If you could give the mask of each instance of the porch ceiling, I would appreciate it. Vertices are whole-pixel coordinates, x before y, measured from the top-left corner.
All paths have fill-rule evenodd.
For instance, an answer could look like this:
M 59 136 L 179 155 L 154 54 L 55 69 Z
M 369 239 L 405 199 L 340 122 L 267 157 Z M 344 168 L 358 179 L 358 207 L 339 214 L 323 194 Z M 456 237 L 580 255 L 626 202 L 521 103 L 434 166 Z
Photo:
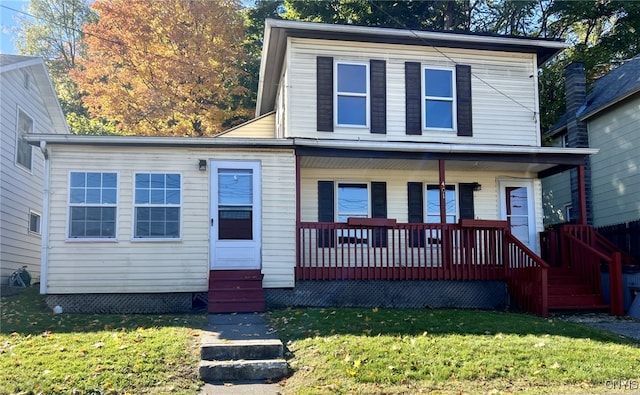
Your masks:
M 393 158 L 389 159 L 373 158 L 356 158 L 316 156 L 303 156 L 301 159 L 301 168 L 308 168 L 339 169 L 343 168 L 354 169 L 380 169 L 393 170 L 424 171 L 438 171 L 438 160 L 420 159 L 403 159 Z M 467 161 L 463 160 L 446 160 L 446 170 L 473 171 L 510 171 L 538 173 L 554 167 L 554 164 L 506 162 L 479 160 Z

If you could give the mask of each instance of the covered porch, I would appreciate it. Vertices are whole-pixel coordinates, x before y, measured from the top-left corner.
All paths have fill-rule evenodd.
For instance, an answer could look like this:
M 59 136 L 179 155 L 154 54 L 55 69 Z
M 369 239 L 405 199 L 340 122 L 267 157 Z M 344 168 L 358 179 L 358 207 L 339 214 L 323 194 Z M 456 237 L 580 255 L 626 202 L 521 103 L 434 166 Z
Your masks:
M 534 185 L 541 177 L 571 168 L 578 168 L 581 175 L 583 163 L 590 150 L 531 147 L 494 147 L 480 146 L 460 148 L 448 147 L 444 153 L 441 145 L 434 145 L 433 150 L 419 151 L 417 146 L 430 144 L 409 144 L 396 150 L 363 144 L 357 149 L 340 141 L 333 147 L 315 147 L 297 141 L 296 164 L 297 200 L 296 211 L 297 227 L 295 281 L 370 281 L 391 280 L 420 281 L 502 281 L 506 283 L 511 301 L 520 309 L 543 316 L 549 312 L 549 266 L 540 256 L 538 233 L 542 230 L 528 218 L 520 218 L 501 207 L 509 204 L 509 189 L 499 183 L 500 174 L 520 174 Z M 383 180 L 369 183 L 370 207 L 367 215 L 344 216 L 333 205 L 328 216 L 322 212 L 323 199 L 337 205 L 339 198 L 328 191 L 339 187 L 341 180 L 348 180 L 351 185 L 363 178 Z M 438 179 L 430 183 L 421 183 L 422 192 L 439 198 L 436 221 L 420 195 L 420 216 L 416 217 L 411 198 L 413 179 L 432 179 L 436 175 Z M 462 206 L 462 186 L 471 188 L 471 209 Z M 517 228 L 523 226 L 523 221 L 536 230 L 532 239 Z M 384 189 L 384 204 L 376 203 L 372 197 L 378 189 Z M 539 205 L 539 192 L 530 187 L 532 201 Z M 481 175 L 486 180 L 495 180 L 484 185 L 473 181 Z M 457 206 L 453 212 L 447 199 L 455 199 Z M 432 184 L 437 185 L 437 194 L 431 193 Z M 450 189 L 451 179 L 455 179 L 456 187 Z M 322 183 L 333 183 L 327 190 Z M 317 206 L 308 202 L 317 198 Z M 311 191 L 315 181 L 318 189 Z M 394 176 L 403 179 L 396 183 Z

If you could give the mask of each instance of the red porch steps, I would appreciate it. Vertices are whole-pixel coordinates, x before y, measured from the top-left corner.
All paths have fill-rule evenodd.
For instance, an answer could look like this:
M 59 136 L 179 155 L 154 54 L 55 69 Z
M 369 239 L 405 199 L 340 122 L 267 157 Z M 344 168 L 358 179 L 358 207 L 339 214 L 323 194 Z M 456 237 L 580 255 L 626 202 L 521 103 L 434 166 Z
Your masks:
M 262 312 L 266 310 L 264 294 L 262 286 L 262 275 L 259 270 L 214 270 L 210 272 L 209 280 L 208 303 L 208 313 L 235 313 Z
M 602 310 L 610 308 L 604 301 L 603 296 L 599 293 L 594 293 L 592 287 L 581 279 L 569 269 L 551 267 L 548 271 L 548 302 L 549 310 Z

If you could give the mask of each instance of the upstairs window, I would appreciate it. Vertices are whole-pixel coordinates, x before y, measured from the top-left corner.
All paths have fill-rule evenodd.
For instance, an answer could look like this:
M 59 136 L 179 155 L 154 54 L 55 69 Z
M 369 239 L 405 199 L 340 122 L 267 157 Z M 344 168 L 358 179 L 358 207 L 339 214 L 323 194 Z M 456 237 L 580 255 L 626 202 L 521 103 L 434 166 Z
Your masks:
M 336 63 L 335 97 L 336 107 L 336 125 L 341 126 L 348 126 L 367 127 L 369 115 L 369 79 L 368 64 L 346 63 Z
M 16 163 L 20 166 L 30 171 L 32 170 L 32 146 L 23 139 L 25 135 L 32 133 L 33 129 L 33 119 L 21 110 L 18 110 L 18 127 L 16 135 Z
M 441 69 L 424 67 L 423 72 L 423 129 L 430 129 L 454 130 L 456 117 L 455 110 L 455 78 L 453 69 Z
M 96 239 L 115 238 L 117 197 L 117 173 L 83 172 L 71 172 L 70 177 L 69 202 L 69 239 Z

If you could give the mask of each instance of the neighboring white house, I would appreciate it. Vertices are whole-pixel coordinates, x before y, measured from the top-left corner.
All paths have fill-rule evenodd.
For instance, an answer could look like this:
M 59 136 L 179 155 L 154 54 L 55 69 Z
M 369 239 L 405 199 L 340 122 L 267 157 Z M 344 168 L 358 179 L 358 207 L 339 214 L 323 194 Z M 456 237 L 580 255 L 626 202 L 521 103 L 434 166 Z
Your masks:
M 42 58 L 36 57 L 0 54 L 0 228 L 0 285 L 6 285 L 8 276 L 18 268 L 26 265 L 34 281 L 39 281 L 40 273 L 41 236 L 43 215 L 44 160 L 39 148 L 31 145 L 22 138 L 29 134 L 69 134 L 68 128 Z
M 590 158 L 591 209 L 594 227 L 599 227 L 630 222 L 640 220 L 640 55 L 625 62 L 595 82 L 587 95 L 583 65 L 578 64 L 572 68 L 578 71 L 575 84 L 583 87 L 576 90 L 574 86 L 569 87 L 568 100 L 576 101 L 574 112 L 565 114 L 545 135 L 557 146 L 570 146 L 569 138 L 577 127 L 583 126 L 587 139 L 584 145 L 599 149 L 599 153 Z M 574 220 L 571 216 L 572 198 L 568 173 L 555 175 L 544 181 L 543 187 L 546 196 L 545 215 L 547 224 L 559 223 Z
M 267 290 L 292 290 L 324 280 L 386 279 L 423 280 L 504 280 L 505 268 L 492 260 L 498 244 L 491 234 L 506 222 L 523 246 L 512 247 L 539 251 L 538 233 L 543 230 L 541 177 L 584 162 L 593 149 L 541 147 L 538 109 L 538 67 L 567 46 L 562 42 L 550 40 L 266 20 L 256 119 L 213 138 L 162 138 L 102 136 L 35 136 L 29 140 L 46 146 L 51 188 L 45 199 L 50 213 L 42 233 L 46 243 L 41 290 L 51 301 L 79 310 L 92 304 L 99 311 L 123 310 L 124 300 L 131 300 L 131 310 L 150 311 L 151 298 L 177 309 L 191 303 L 191 295 L 209 292 L 209 304 L 216 302 L 215 289 L 232 288 L 220 273 L 253 271 L 262 276 L 261 287 Z M 435 301 L 417 301 L 431 306 L 456 304 L 461 291 L 449 296 L 435 295 Z M 456 270 L 443 269 L 453 262 Z M 532 256 L 530 250 L 517 256 Z

